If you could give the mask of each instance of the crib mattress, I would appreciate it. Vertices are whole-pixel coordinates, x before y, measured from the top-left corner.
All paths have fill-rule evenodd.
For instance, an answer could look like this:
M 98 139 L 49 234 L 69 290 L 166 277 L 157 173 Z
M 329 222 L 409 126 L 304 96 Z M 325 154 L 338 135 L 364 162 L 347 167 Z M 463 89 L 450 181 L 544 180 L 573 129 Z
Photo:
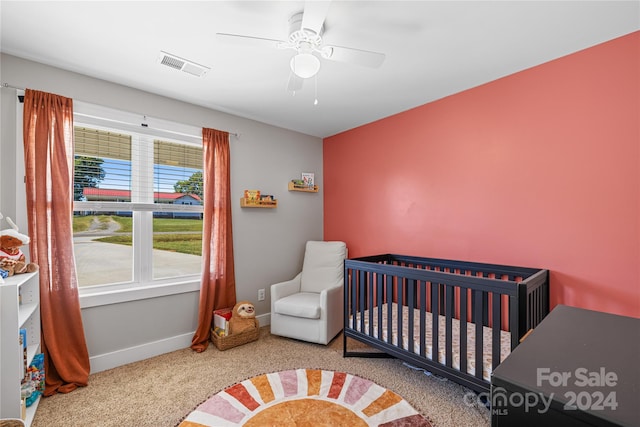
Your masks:
M 483 379 L 489 382 L 492 370 L 492 328 L 483 326 Z M 476 327 L 474 323 L 467 322 L 467 373 L 475 376 L 476 372 L 475 365 L 475 337 Z M 454 369 L 460 370 L 460 323 L 458 319 L 452 318 L 452 365 Z M 383 323 L 382 328 L 382 337 L 378 337 L 378 313 L 380 307 L 373 307 L 373 337 L 388 342 L 389 326 L 387 322 L 388 303 L 381 306 Z M 445 365 L 446 357 L 446 317 L 440 314 L 438 330 L 438 363 Z M 426 358 L 433 361 L 432 330 L 432 313 L 426 312 L 425 330 Z M 413 349 L 416 354 L 421 354 L 420 343 L 420 310 L 413 309 L 414 322 Z M 500 331 L 500 361 L 504 360 L 510 353 L 511 336 L 509 332 Z M 362 333 L 369 335 L 369 310 L 365 310 L 364 314 L 365 320 L 364 331 L 360 330 L 361 326 L 360 319 L 361 313 L 356 313 L 356 323 L 353 322 L 353 316 L 350 316 L 349 323 L 350 328 Z M 403 306 L 403 317 L 402 348 L 407 351 L 409 350 L 408 322 L 410 311 L 407 306 Z M 393 321 L 391 330 L 393 346 L 398 346 L 398 321 L 397 316 L 398 310 L 397 303 L 392 303 L 392 311 Z

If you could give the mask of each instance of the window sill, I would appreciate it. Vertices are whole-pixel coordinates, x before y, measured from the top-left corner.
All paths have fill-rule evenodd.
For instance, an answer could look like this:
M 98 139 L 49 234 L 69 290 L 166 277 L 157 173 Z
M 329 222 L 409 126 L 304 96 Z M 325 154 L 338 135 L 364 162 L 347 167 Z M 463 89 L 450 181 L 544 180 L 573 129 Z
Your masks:
M 81 309 L 120 303 L 179 294 L 192 292 L 196 292 L 200 290 L 200 278 L 194 278 L 194 279 L 170 282 L 171 283 L 156 284 L 144 286 L 133 286 L 119 289 L 103 290 L 93 292 L 89 291 L 81 292 L 79 299 Z

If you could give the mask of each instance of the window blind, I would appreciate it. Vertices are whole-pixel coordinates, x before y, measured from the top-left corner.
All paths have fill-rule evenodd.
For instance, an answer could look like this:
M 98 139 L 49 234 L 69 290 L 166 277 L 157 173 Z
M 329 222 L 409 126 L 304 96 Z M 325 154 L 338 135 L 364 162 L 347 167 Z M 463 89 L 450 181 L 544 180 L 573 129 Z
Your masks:
M 112 211 L 135 210 L 169 212 L 173 211 L 202 212 L 203 197 L 202 157 L 203 151 L 201 146 L 151 138 L 147 135 L 139 135 L 77 125 L 74 129 L 75 148 L 74 197 L 78 210 Z

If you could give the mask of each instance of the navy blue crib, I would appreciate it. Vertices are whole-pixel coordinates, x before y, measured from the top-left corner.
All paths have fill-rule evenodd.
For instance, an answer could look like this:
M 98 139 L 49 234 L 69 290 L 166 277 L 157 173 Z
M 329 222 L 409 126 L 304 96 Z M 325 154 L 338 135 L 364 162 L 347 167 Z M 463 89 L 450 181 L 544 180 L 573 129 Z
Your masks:
M 396 357 L 412 365 L 449 379 L 479 392 L 489 392 L 491 373 L 518 344 L 526 333 L 537 326 L 549 312 L 549 275 L 548 270 L 390 254 L 384 254 L 345 260 L 344 309 L 344 357 Z M 375 351 L 349 350 L 349 338 L 368 344 Z

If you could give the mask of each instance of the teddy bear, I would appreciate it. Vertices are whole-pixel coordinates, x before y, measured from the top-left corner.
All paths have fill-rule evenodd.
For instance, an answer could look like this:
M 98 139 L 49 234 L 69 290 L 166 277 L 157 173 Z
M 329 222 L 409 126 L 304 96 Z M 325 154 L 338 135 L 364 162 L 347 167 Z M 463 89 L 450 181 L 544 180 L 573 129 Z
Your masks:
M 258 319 L 256 319 L 255 308 L 251 302 L 247 301 L 240 301 L 233 307 L 231 319 L 229 321 L 229 335 L 237 334 L 254 329 L 259 327 Z
M 27 263 L 25 256 L 20 247 L 31 242 L 29 236 L 19 233 L 18 228 L 9 217 L 5 218 L 12 228 L 7 229 L 0 231 L 0 269 L 5 271 L 7 276 L 11 276 L 15 274 L 34 272 L 38 270 L 37 264 L 31 263 Z M 1 213 L 0 218 L 2 218 Z

